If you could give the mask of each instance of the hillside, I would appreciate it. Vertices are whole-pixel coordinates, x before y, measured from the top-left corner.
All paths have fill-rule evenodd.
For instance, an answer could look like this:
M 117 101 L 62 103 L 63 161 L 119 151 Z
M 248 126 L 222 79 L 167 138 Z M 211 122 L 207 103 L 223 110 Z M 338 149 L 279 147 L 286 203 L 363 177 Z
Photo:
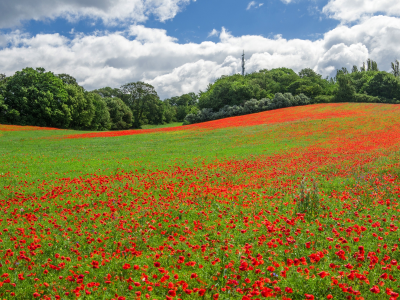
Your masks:
M 331 299 L 394 299 L 398 298 L 399 230 L 399 194 L 400 106 L 392 104 L 330 103 L 286 108 L 179 127 L 101 132 L 64 130 L 49 128 L 0 125 L 0 222 L 2 230 L 0 237 L 0 297 L 20 299 L 38 298 L 47 299 L 191 299 L 199 297 L 206 299 Z

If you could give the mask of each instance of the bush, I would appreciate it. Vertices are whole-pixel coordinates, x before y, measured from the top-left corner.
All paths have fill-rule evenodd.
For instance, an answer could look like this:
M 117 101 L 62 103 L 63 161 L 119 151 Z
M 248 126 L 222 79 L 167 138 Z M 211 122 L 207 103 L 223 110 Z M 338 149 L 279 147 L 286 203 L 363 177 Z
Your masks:
M 242 115 L 254 113 L 281 108 L 293 106 L 306 105 L 311 103 L 310 99 L 306 96 L 302 94 L 294 96 L 290 93 L 277 93 L 273 99 L 264 98 L 260 100 L 252 99 L 248 101 L 244 102 L 243 106 L 237 105 L 230 106 L 226 105 L 216 112 L 215 112 L 210 108 L 204 108 L 196 113 L 192 113 L 187 115 L 184 121 L 184 125 L 198 123 L 213 120 Z
M 379 97 L 371 96 L 367 94 L 363 93 L 365 94 L 355 94 L 354 97 L 354 102 L 367 103 L 380 103 L 381 101 L 381 99 Z

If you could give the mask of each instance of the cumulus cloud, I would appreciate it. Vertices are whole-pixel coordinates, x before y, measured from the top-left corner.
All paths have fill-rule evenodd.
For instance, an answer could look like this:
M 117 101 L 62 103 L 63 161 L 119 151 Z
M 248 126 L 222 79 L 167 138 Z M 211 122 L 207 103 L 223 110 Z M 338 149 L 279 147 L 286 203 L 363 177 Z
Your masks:
M 378 13 L 382 13 L 389 16 L 400 16 L 400 2 L 397 0 L 351 0 L 353 1 L 345 0 L 330 0 L 327 5 L 323 8 L 323 12 L 332 18 L 339 20 L 343 22 L 349 22 L 356 21 L 364 17 L 371 16 Z
M 337 68 L 345 67 L 351 69 L 352 64 L 360 66 L 368 57 L 376 60 L 381 70 L 390 70 L 390 62 L 400 58 L 400 49 L 397 42 L 400 38 L 400 19 L 386 16 L 376 16 L 365 20 L 354 26 L 341 25 L 325 34 L 319 40 L 285 39 L 280 35 L 270 38 L 255 35 L 235 36 L 222 27 L 217 42 L 205 41 L 201 43 L 180 43 L 173 37 L 168 35 L 165 30 L 148 28 L 142 25 L 133 25 L 123 32 L 100 32 L 90 35 L 76 33 L 71 39 L 59 34 L 39 34 L 32 36 L 17 30 L 0 37 L 0 58 L 1 72 L 11 75 L 16 71 L 26 67 L 43 67 L 56 73 L 67 73 L 77 78 L 78 82 L 89 90 L 106 86 L 118 87 L 126 83 L 140 80 L 148 82 L 154 85 L 161 98 L 173 96 L 205 89 L 209 83 L 222 75 L 231 75 L 241 71 L 241 55 L 244 48 L 246 55 L 246 72 L 283 67 L 293 68 L 297 72 L 306 67 L 310 67 L 324 76 L 334 76 Z
M 87 17 L 97 19 L 101 19 L 105 24 L 112 25 L 123 22 L 144 22 L 148 17 L 151 14 L 161 21 L 165 21 L 174 17 L 185 5 L 189 4 L 191 0 L 60 0 L 56 1 L 52 0 L 6 0 L 0 2 L 0 28 L 8 28 L 20 25 L 23 20 L 38 20 L 53 19 L 58 17 L 62 17 L 72 21 Z
M 246 10 L 250 10 L 252 8 L 258 8 L 264 5 L 264 3 L 257 3 L 256 1 L 252 1 L 250 2 L 249 2 L 247 7 Z

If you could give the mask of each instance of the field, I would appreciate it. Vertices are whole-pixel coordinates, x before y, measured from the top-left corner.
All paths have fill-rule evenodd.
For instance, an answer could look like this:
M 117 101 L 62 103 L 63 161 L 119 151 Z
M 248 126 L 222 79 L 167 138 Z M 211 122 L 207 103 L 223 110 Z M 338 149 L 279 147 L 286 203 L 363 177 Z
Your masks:
M 294 107 L 186 126 L 153 128 L 115 132 L 83 132 L 46 128 L 0 125 L 0 299 L 265 299 L 398 299 L 400 288 L 399 222 L 400 218 L 400 106 L 388 104 L 356 104 L 342 103 Z

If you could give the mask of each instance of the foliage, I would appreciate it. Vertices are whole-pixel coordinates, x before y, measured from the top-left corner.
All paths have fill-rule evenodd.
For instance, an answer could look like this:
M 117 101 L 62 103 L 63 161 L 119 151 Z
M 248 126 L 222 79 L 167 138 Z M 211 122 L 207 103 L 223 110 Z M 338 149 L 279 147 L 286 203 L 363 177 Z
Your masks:
M 91 101 L 93 103 L 95 110 L 94 116 L 92 121 L 90 127 L 91 130 L 95 130 L 102 131 L 111 129 L 112 124 L 111 122 L 110 115 L 106 102 L 102 99 L 100 95 L 96 93 L 86 92 L 85 93 L 85 97 Z
M 352 102 L 356 91 L 353 85 L 352 84 L 350 75 L 343 72 L 338 74 L 337 78 L 338 86 L 338 90 L 335 96 L 335 101 L 338 102 Z
M 385 72 L 377 72 L 373 78 L 364 85 L 360 92 L 365 92 L 369 95 L 378 97 L 382 97 L 387 99 L 391 99 L 395 98 L 400 99 L 400 83 L 399 79 L 392 74 Z
M 62 81 L 51 72 L 47 72 L 42 68 L 32 69 L 34 68 L 26 68 L 21 71 L 16 72 L 14 76 L 10 77 L 7 81 L 3 90 L 4 102 L 8 107 L 6 112 L 4 118 L 7 123 L 23 125 L 31 125 L 49 127 L 67 128 L 70 124 L 72 120 L 71 111 L 68 105 L 68 94 Z
M 68 97 L 66 103 L 69 108 L 71 115 L 72 120 L 69 125 L 70 128 L 79 129 L 90 129 L 92 121 L 95 115 L 95 108 L 92 97 L 87 97 L 82 87 L 75 85 L 70 85 L 66 85 L 65 88 L 68 94 Z
M 97 94 L 104 98 L 111 98 L 116 97 L 121 99 L 123 96 L 123 94 L 121 90 L 117 88 L 106 87 L 91 91 L 94 93 L 98 93 Z
M 198 96 L 194 93 L 182 94 L 184 95 L 172 97 L 163 101 L 170 108 L 169 113 L 170 111 L 169 119 L 176 121 L 183 121 L 186 116 L 190 113 L 192 113 L 198 110 L 197 106 L 198 104 Z
M 73 85 L 78 86 L 78 84 L 75 78 L 72 76 L 68 74 L 63 73 L 61 74 L 57 74 L 56 76 L 61 79 L 64 84 L 67 85 Z
M 277 93 L 273 99 L 264 98 L 259 100 L 255 99 L 250 100 L 245 102 L 242 106 L 238 105 L 229 106 L 227 105 L 220 109 L 219 111 L 215 112 L 210 108 L 204 108 L 195 113 L 188 114 L 185 119 L 184 125 L 192 124 L 202 122 L 224 118 L 254 113 L 264 111 L 287 107 L 294 106 L 305 105 L 310 104 L 310 99 L 306 96 L 302 94 L 294 96 L 289 93 L 281 94 L 283 93 Z
M 111 123 L 111 129 L 115 130 L 119 130 L 131 128 L 133 119 L 133 115 L 131 109 L 120 99 L 115 97 L 113 98 L 103 98 L 106 104 L 109 112 Z
M 124 84 L 120 89 L 124 95 L 122 99 L 127 105 L 131 110 L 133 114 L 133 124 L 134 128 L 140 128 L 143 123 L 143 119 L 146 115 L 146 108 L 151 108 L 154 114 L 156 108 L 161 107 L 156 104 L 159 99 L 157 93 L 152 85 L 140 81 Z

